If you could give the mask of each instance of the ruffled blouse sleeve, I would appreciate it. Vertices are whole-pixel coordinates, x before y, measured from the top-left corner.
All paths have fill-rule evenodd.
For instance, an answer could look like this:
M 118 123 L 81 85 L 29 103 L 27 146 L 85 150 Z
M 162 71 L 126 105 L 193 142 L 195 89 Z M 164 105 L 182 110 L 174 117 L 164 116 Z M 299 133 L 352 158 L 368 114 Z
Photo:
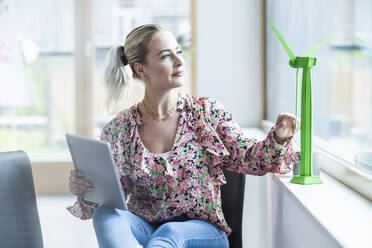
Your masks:
M 274 127 L 272 127 L 264 140 L 260 141 L 250 137 L 242 130 L 236 121 L 235 121 L 231 112 L 226 110 L 221 103 L 212 98 L 205 98 L 205 114 L 209 117 L 211 129 L 214 129 L 217 134 L 219 139 L 228 151 L 228 155 L 221 157 L 220 161 L 222 166 L 231 171 L 239 173 L 258 175 L 263 175 L 269 172 L 283 174 L 290 172 L 293 164 L 298 162 L 300 159 L 300 153 L 294 151 L 292 141 L 290 140 L 282 144 L 277 143 L 274 138 Z
M 79 219 L 86 220 L 92 218 L 94 210 L 98 207 L 98 204 L 93 202 L 86 201 L 83 197 L 77 197 L 77 199 L 75 203 L 72 206 L 68 207 L 67 208 L 67 209 L 70 213 L 76 217 L 81 218 Z

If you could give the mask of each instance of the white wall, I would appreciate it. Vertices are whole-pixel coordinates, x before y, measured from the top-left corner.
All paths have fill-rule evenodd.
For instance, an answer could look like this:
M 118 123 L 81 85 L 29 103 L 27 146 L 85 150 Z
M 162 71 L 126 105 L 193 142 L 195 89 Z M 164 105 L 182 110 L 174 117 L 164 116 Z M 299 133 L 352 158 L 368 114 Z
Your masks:
M 276 181 L 271 173 L 264 176 L 255 176 L 247 175 L 246 178 L 243 220 L 243 248 L 311 248 L 315 247 L 320 248 L 338 248 L 343 247 L 324 228 L 305 207 Z
M 261 73 L 263 62 L 261 52 L 263 47 L 261 26 L 262 16 L 262 2 L 258 0 L 233 0 L 229 1 L 215 0 L 196 1 L 197 36 L 196 40 L 197 48 L 197 95 L 202 96 L 212 96 L 224 104 L 226 108 L 234 112 L 236 120 L 242 127 L 251 126 L 259 126 L 261 106 L 261 91 L 262 77 Z M 263 236 L 267 231 L 267 201 L 266 197 L 267 177 L 247 176 L 246 180 L 245 201 L 243 219 L 243 247 L 268 247 L 269 240 Z
M 259 126 L 261 102 L 260 96 L 261 92 L 260 88 L 262 79 L 261 72 L 263 61 L 261 57 L 262 40 L 261 39 L 261 24 L 262 2 L 258 0 L 233 0 L 229 1 L 217 0 L 202 0 L 197 2 L 196 10 L 197 26 L 197 35 L 196 40 L 197 46 L 197 94 L 200 96 L 212 96 L 224 104 L 226 108 L 233 111 L 236 119 L 241 126 Z
M 282 186 L 275 179 L 274 181 L 271 176 L 269 179 L 271 182 L 268 188 L 271 201 L 271 214 L 269 220 L 271 224 L 268 230 L 273 230 L 269 233 L 272 233 L 271 240 L 273 248 L 295 248 L 299 247 L 304 248 L 311 248 L 315 247 L 320 248 L 341 248 L 342 246 L 324 228 L 309 211 L 305 209 L 301 203 L 290 194 L 288 190 L 284 190 Z
M 243 225 L 242 229 L 243 235 L 243 248 L 270 248 L 270 236 L 268 230 L 268 219 L 269 215 L 267 213 L 269 209 L 268 203 L 267 194 L 269 175 L 261 176 L 257 176 L 247 175 L 246 180 L 244 201 L 243 220 Z

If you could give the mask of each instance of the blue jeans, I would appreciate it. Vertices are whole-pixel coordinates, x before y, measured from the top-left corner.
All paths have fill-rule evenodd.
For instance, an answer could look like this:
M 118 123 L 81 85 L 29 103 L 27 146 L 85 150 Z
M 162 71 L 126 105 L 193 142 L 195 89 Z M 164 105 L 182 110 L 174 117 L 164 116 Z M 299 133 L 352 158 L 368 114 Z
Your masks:
M 197 248 L 201 247 L 206 248 L 229 248 L 229 243 L 226 233 L 212 224 L 202 220 L 189 219 L 184 215 L 164 223 L 153 224 L 149 223 L 144 219 L 126 210 L 113 209 L 101 206 L 94 211 L 93 218 L 93 223 L 99 245 L 100 248 L 134 248 L 138 247 L 155 248 Z

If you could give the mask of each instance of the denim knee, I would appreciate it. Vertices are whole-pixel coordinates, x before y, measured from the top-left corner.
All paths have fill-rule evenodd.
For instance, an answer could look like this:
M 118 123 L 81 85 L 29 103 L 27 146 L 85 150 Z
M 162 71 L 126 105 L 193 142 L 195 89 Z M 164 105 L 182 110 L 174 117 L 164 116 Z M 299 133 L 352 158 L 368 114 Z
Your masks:
M 103 207 L 98 207 L 93 214 L 93 224 L 96 234 L 97 239 L 100 247 L 137 247 L 139 244 L 146 245 L 151 237 L 152 231 L 150 226 L 145 223 L 141 223 L 141 219 L 137 216 L 128 210 L 122 210 L 113 208 Z
M 102 220 L 106 217 L 104 216 L 115 214 L 115 210 L 116 209 L 103 206 L 99 206 L 93 213 L 92 219 L 93 217 L 93 223 L 102 222 Z
M 150 241 L 148 247 L 178 248 L 183 247 L 229 247 L 228 240 L 226 234 L 221 230 L 207 223 L 197 220 L 191 220 L 184 222 L 169 222 L 162 225 L 154 232 Z
M 180 244 L 179 244 L 182 240 L 182 230 L 178 230 L 178 228 L 174 228 L 180 226 L 178 225 L 174 225 L 174 223 L 170 222 L 171 223 L 166 223 L 160 226 L 156 231 L 157 235 L 150 240 L 151 245 L 149 246 L 152 247 L 159 247 L 168 248 L 179 247 Z
M 140 221 L 139 217 L 132 213 L 128 210 L 122 210 L 101 206 L 94 211 L 93 216 L 93 224 L 95 228 L 102 229 L 109 229 L 118 228 L 123 229 L 132 230 L 134 226 L 145 233 L 148 233 L 142 226 L 139 222 Z
M 177 223 L 176 225 L 174 222 L 169 222 L 162 225 L 158 228 L 158 232 L 164 233 L 168 235 L 173 237 L 178 235 L 178 234 L 182 233 L 183 228 L 178 228 L 181 226 Z M 181 230 L 178 230 L 179 229 Z

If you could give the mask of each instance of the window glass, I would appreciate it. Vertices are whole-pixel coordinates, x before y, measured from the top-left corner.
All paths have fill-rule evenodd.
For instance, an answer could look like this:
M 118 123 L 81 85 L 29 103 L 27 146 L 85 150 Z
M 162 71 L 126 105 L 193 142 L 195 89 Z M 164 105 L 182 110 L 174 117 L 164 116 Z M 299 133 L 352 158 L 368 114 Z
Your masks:
M 313 134 L 322 139 L 328 151 L 345 160 L 353 163 L 366 171 L 372 172 L 372 52 L 372 1 L 365 0 L 323 1 L 319 0 L 311 1 L 284 1 L 267 0 L 267 21 L 272 21 L 295 54 L 301 56 L 330 34 L 335 33 L 334 37 L 311 56 L 317 57 L 317 65 L 311 69 L 312 74 Z M 296 71 L 288 65 L 289 59 L 268 23 L 266 27 L 267 41 L 267 119 L 275 121 L 278 114 L 282 112 L 290 112 L 295 113 L 296 98 Z M 364 41 L 357 40 L 351 34 L 355 35 Z
M 74 57 L 73 22 L 73 0 L 59 1 L 55 0 L 45 1 L 37 0 L 33 1 L 21 0 L 12 1 L 0 1 L 0 135 L 0 151 L 21 150 L 26 151 L 32 160 L 47 159 L 51 158 L 56 159 L 66 156 L 65 132 L 74 132 Z

